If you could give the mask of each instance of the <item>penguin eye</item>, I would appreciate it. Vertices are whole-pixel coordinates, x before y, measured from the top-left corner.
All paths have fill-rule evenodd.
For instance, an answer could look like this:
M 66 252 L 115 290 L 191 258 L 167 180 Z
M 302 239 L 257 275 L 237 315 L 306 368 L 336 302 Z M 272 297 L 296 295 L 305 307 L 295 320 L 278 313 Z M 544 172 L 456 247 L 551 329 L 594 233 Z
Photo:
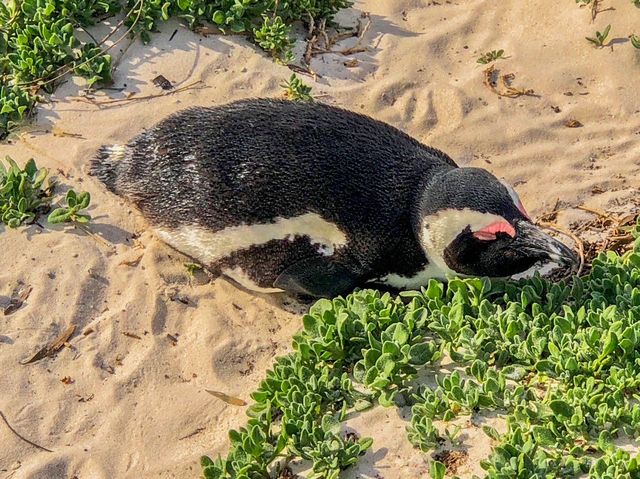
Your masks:
M 503 233 L 513 238 L 515 237 L 516 233 L 514 227 L 506 221 L 499 221 L 491 224 L 477 231 L 473 232 L 473 236 L 477 239 L 484 241 L 491 241 L 496 240 L 499 233 Z

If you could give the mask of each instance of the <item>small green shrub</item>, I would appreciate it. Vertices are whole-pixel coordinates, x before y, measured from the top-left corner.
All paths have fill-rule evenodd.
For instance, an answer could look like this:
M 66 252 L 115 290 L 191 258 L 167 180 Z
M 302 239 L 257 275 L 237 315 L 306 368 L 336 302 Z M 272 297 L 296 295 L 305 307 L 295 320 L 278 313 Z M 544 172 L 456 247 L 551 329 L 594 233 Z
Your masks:
M 283 21 L 281 17 L 278 16 L 272 19 L 268 16 L 264 16 L 262 26 L 254 31 L 255 40 L 260 47 L 271 53 L 274 58 L 283 62 L 289 62 L 294 58 L 291 50 L 291 41 L 289 37 L 290 29 Z
M 601 48 L 606 44 L 604 43 L 607 39 L 611 29 L 611 25 L 607 25 L 607 26 L 602 32 L 596 31 L 595 37 L 585 37 L 586 39 L 597 47 Z
M 636 35 L 637 34 L 632 34 L 630 37 L 631 45 L 637 49 L 640 49 L 640 36 Z
M 3 136 L 3 133 L 11 130 L 27 118 L 32 110 L 35 103 L 35 97 L 31 95 L 26 91 L 14 86 L 0 85 L 0 140 Z
M 50 206 L 54 184 L 50 179 L 47 186 L 43 188 L 44 182 L 48 175 L 48 171 L 43 168 L 39 169 L 33 159 L 29 160 L 22 169 L 10 157 L 6 157 L 6 165 L 0 161 L 0 221 L 13 229 L 25 223 L 33 223 L 39 214 L 46 213 Z M 80 212 L 90 205 L 90 196 L 88 192 L 77 193 L 73 190 L 69 190 L 65 197 L 66 205 L 55 209 L 48 216 L 48 221 L 53 224 L 58 223 L 71 222 L 85 225 L 91 219 L 90 215 Z
M 199 271 L 203 270 L 203 266 L 199 264 L 190 262 L 183 263 L 189 277 L 193 278 L 196 272 Z
M 110 55 L 101 53 L 101 49 L 97 47 L 92 43 L 83 45 L 78 55 L 78 60 L 74 69 L 76 73 L 87 79 L 87 83 L 90 88 L 94 83 L 112 84 L 112 59 Z
M 504 59 L 504 49 L 494 50 L 486 53 L 482 55 L 477 59 L 477 63 L 482 64 L 486 64 L 490 63 L 499 59 Z
M 70 222 L 84 224 L 88 223 L 92 217 L 88 214 L 79 212 L 90 205 L 90 196 L 89 192 L 76 193 L 74 190 L 68 190 L 65 197 L 67 206 L 57 208 L 50 213 L 48 217 L 48 222 L 53 224 Z
M 281 86 L 285 92 L 285 97 L 290 100 L 297 101 L 314 101 L 311 92 L 312 88 L 304 83 L 295 73 L 291 75 L 289 80 L 281 84 Z
M 33 159 L 29 160 L 22 169 L 9 157 L 6 157 L 7 167 L 0 160 L 0 221 L 11 228 L 16 228 L 22 224 L 33 222 L 39 212 L 48 207 L 51 194 L 50 187 L 43 189 L 42 187 L 48 173 L 46 169 L 38 169 Z

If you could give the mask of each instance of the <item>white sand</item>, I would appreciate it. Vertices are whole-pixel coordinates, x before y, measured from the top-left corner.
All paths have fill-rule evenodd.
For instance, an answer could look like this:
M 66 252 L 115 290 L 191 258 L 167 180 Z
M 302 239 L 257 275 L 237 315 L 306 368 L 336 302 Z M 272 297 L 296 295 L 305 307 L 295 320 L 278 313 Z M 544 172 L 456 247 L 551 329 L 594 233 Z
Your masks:
M 19 440 L 0 423 L 0 477 L 52 479 L 79 478 L 199 477 L 199 455 L 226 453 L 228 429 L 245 424 L 244 408 L 228 405 L 203 391 L 212 388 L 247 400 L 276 355 L 289 351 L 291 335 L 300 327 L 299 316 L 281 310 L 273 299 L 254 297 L 221 280 L 208 284 L 189 284 L 181 257 L 147 233 L 141 216 L 86 175 L 87 164 L 100 144 L 123 143 L 172 112 L 191 105 L 215 105 L 238 98 L 281 95 L 279 84 L 292 73 L 240 37 L 200 37 L 171 22 L 146 47 L 136 44 L 127 51 L 115 74 L 115 85 L 139 96 L 160 93 L 150 80 L 162 73 L 179 88 L 200 79 L 202 87 L 157 99 L 98 107 L 73 99 L 82 89 L 81 82 L 67 82 L 39 111 L 36 127 L 0 149 L 22 164 L 30 157 L 60 176 L 62 185 L 93 193 L 93 229 L 113 245 L 113 249 L 79 232 L 56 227 L 3 230 L 0 234 L 0 302 L 5 301 L 20 281 L 34 288 L 24 308 L 0 320 L 0 409 L 21 434 L 55 452 L 40 451 Z M 371 12 L 372 25 L 364 40 L 368 52 L 351 55 L 325 55 L 314 58 L 313 67 L 321 76 L 312 92 L 323 100 L 387 121 L 426 143 L 446 151 L 461 164 L 485 167 L 514 184 L 533 216 L 552 207 L 558 197 L 564 205 L 620 209 L 640 192 L 640 99 L 637 88 L 640 54 L 626 41 L 640 15 L 630 2 L 615 2 L 615 11 L 602 12 L 592 25 L 590 13 L 570 1 L 468 1 L 365 0 L 339 18 L 351 24 L 361 11 Z M 362 435 L 372 435 L 376 442 L 360 467 L 345 477 L 407 478 L 424 474 L 428 457 L 409 447 L 404 432 L 406 422 L 395 410 L 379 408 L 353 422 Z M 501 74 L 514 73 L 513 86 L 533 89 L 540 97 L 500 98 L 483 85 L 483 67 L 475 63 L 480 53 L 503 48 L 508 58 L 495 63 Z M 19 364 L 71 323 L 78 327 L 70 343 L 57 357 L 28 365 Z M 460 473 L 482 473 L 477 462 L 489 452 L 489 441 L 473 427 L 468 433 L 471 457 Z M 584 38 L 611 23 L 613 46 L 595 50 Z M 565 224 L 587 214 L 569 210 L 559 216 Z M 192 306 L 168 299 L 177 292 L 190 298 Z M 582 122 L 582 128 L 565 128 L 568 118 Z M 122 99 L 123 93 L 106 91 L 99 94 Z M 348 69 L 343 62 L 355 58 L 360 63 Z M 122 264 L 142 256 L 137 266 Z M 354 39 L 344 41 L 338 48 L 352 46 Z M 167 334 L 179 339 L 174 347 Z M 82 137 L 59 136 L 61 131 Z M 73 384 L 60 382 L 67 375 Z

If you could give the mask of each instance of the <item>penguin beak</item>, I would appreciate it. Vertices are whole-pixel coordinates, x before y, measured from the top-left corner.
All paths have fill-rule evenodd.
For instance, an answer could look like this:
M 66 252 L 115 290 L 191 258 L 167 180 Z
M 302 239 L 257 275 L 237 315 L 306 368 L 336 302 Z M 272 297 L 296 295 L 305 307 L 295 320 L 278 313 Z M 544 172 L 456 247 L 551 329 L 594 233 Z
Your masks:
M 555 262 L 566 266 L 570 266 L 573 271 L 577 271 L 579 264 L 579 259 L 575 252 L 561 242 L 546 234 L 539 228 L 528 222 L 522 221 L 517 224 L 517 230 L 516 245 L 523 250 L 531 253 L 542 258 L 546 257 Z

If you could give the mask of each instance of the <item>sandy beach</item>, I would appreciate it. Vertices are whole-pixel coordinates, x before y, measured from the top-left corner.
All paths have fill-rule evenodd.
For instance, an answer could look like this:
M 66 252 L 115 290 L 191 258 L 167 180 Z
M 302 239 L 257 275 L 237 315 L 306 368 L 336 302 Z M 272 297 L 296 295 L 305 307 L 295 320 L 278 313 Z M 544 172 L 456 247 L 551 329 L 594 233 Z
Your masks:
M 0 320 L 0 409 L 15 431 L 51 452 L 29 445 L 0 423 L 0 477 L 18 479 L 199 478 L 199 456 L 227 453 L 227 431 L 245 424 L 245 407 L 229 405 L 204 391 L 218 390 L 247 401 L 276 356 L 290 351 L 292 335 L 301 327 L 300 315 L 280 297 L 254 296 L 221 279 L 212 281 L 201 271 L 191 278 L 183 265 L 187 259 L 150 234 L 140 213 L 86 174 L 89 162 L 101 144 L 123 144 L 170 113 L 194 105 L 217 105 L 241 98 L 282 96 L 281 84 L 292 73 L 241 36 L 199 35 L 171 20 L 144 46 L 138 40 L 123 52 L 126 42 L 115 48 L 114 90 L 98 90 L 92 103 L 83 96 L 84 80 L 70 78 L 38 108 L 36 122 L 0 146 L 0 156 L 9 155 L 21 165 L 32 157 L 58 179 L 57 200 L 67 188 L 92 192 L 92 236 L 71 227 L 44 224 L 13 230 L 0 226 L 0 307 L 21 290 L 32 288 L 24 306 Z M 514 185 L 532 217 L 559 207 L 558 223 L 565 226 L 592 217 L 577 206 L 613 211 L 635 211 L 640 197 L 640 96 L 637 89 L 640 53 L 626 37 L 638 27 L 638 10 L 630 1 L 610 2 L 616 9 L 600 13 L 592 23 L 590 11 L 572 1 L 470 0 L 361 0 L 337 16 L 339 24 L 351 26 L 365 13 L 372 23 L 360 42 L 364 53 L 315 55 L 311 64 L 318 81 L 302 75 L 318 100 L 370 115 L 448 153 L 459 165 L 484 167 Z M 374 437 L 373 447 L 347 478 L 389 479 L 425 476 L 430 457 L 411 447 L 405 433 L 409 411 L 378 407 L 347 424 L 364 436 Z M 481 429 L 462 418 L 469 455 L 456 473 L 461 477 L 483 474 L 478 462 L 489 454 L 491 445 Z M 513 89 L 529 91 L 520 97 L 500 96 L 485 84 L 485 67 L 475 62 L 484 52 L 503 49 L 506 58 L 494 63 L 498 76 L 507 75 Z M 66 346 L 53 357 L 21 365 L 71 325 L 76 326 Z M 611 23 L 610 45 L 597 50 L 584 39 Z M 152 82 L 160 74 L 175 86 L 169 95 Z M 305 37 L 298 34 L 295 49 L 298 59 L 305 50 Z M 337 50 L 354 47 L 356 37 L 339 42 Z

